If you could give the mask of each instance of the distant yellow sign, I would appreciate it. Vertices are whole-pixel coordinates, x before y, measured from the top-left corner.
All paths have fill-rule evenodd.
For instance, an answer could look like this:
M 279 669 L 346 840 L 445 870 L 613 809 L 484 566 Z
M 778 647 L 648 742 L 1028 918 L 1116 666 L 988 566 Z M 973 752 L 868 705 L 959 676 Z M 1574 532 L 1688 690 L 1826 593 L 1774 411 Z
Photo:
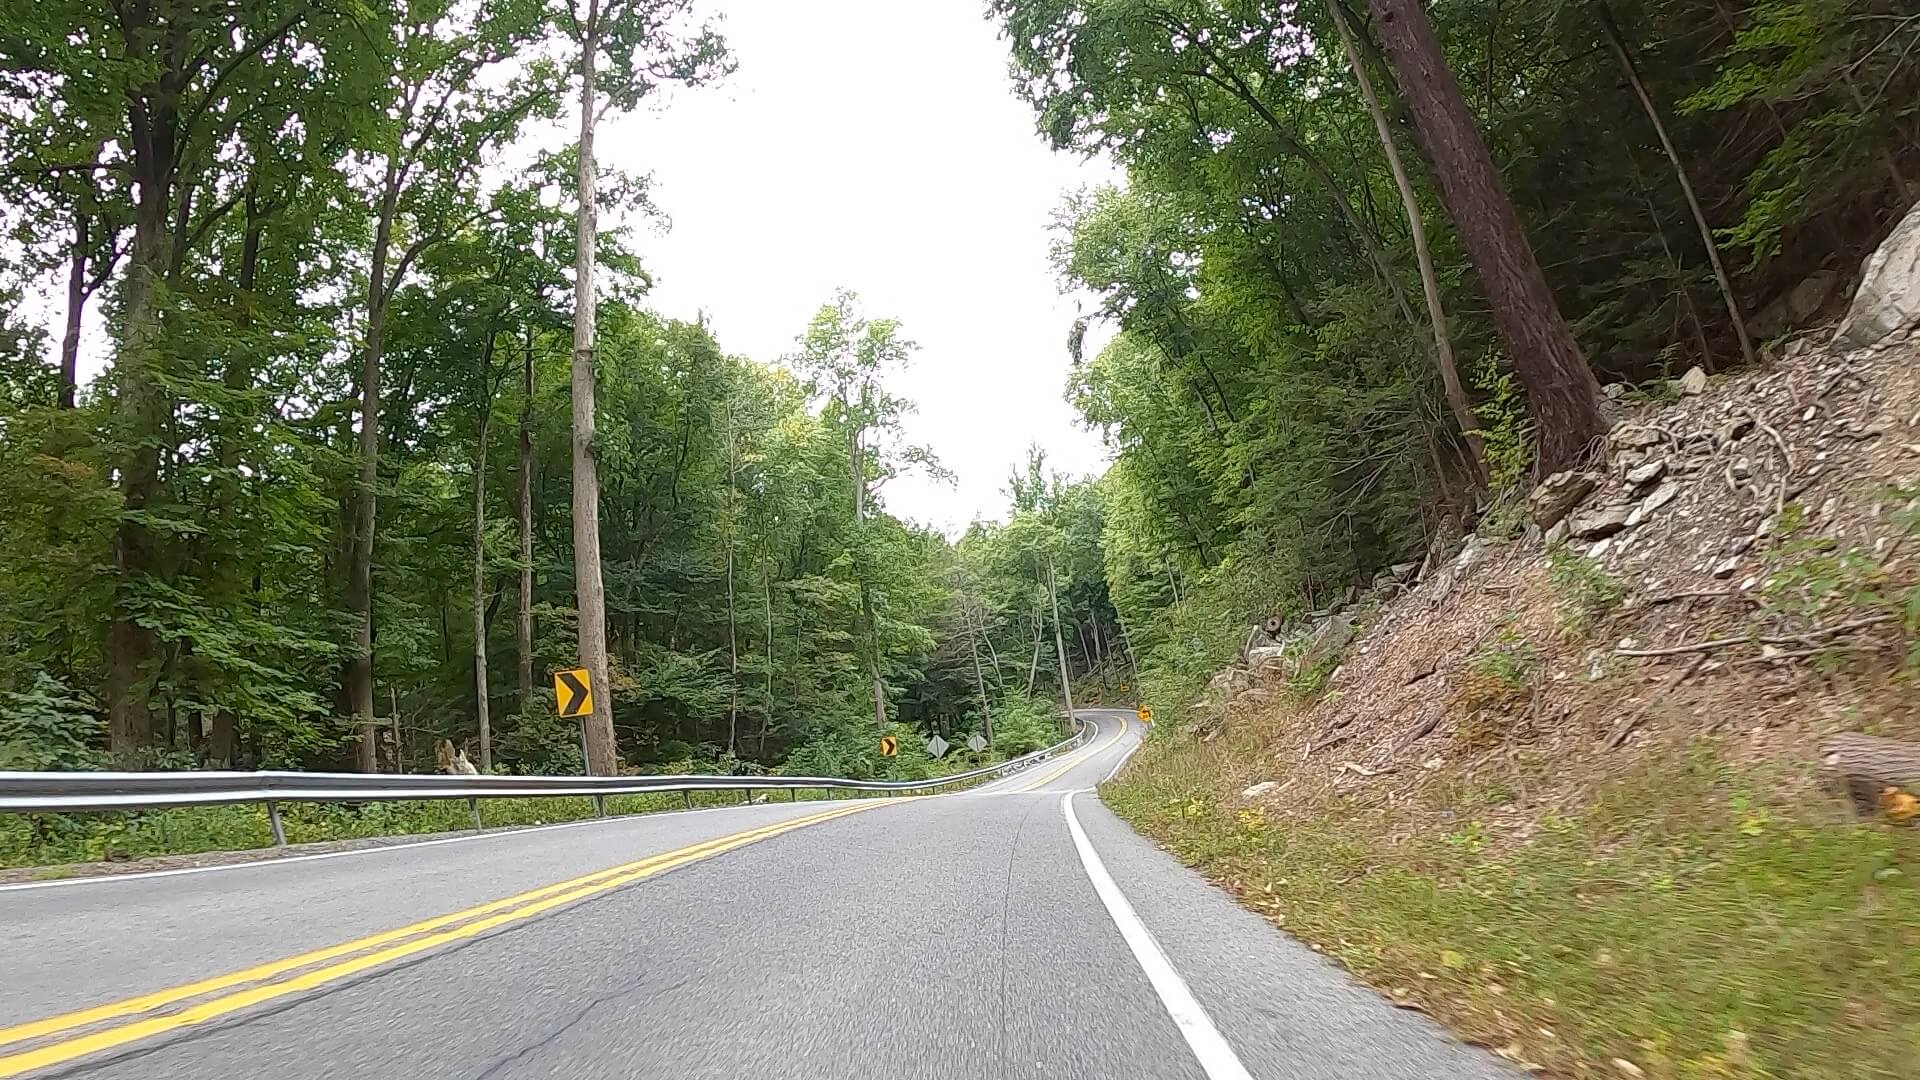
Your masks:
M 1137 710 L 1138 719 L 1144 724 L 1151 724 L 1153 717 L 1153 713 L 1150 707 L 1144 705 L 1140 705 Z
M 880 751 L 883 756 L 891 758 L 896 756 L 898 751 L 898 742 L 896 737 L 890 735 L 880 737 Z
M 586 668 L 556 671 L 553 676 L 558 715 L 564 718 L 575 718 L 590 715 L 593 711 L 593 703 L 590 674 Z

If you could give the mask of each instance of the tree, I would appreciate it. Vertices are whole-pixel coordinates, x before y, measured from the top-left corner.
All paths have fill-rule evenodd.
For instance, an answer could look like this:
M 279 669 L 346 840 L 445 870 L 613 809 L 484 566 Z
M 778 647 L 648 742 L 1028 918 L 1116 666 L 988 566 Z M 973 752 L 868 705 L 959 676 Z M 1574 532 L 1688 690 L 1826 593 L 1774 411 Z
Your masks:
M 583 0 L 566 0 L 566 16 L 573 29 L 579 85 L 579 133 L 576 180 L 577 222 L 572 390 L 573 412 L 573 535 L 580 662 L 597 688 L 592 716 L 583 720 L 588 769 L 597 776 L 614 774 L 618 756 L 613 726 L 599 525 L 599 480 L 595 455 L 595 283 L 598 194 L 594 139 L 597 122 L 608 108 L 630 109 L 659 85 L 669 82 L 695 84 L 722 76 L 731 66 L 722 40 L 709 26 L 686 27 L 693 0 Z M 601 67 L 601 52 L 607 52 L 610 63 Z
M 1434 170 L 1436 182 L 1493 307 L 1494 320 L 1526 391 L 1539 440 L 1540 467 L 1548 473 L 1566 468 L 1585 455 L 1607 427 L 1599 409 L 1599 387 L 1559 309 L 1419 0 L 1368 0 L 1384 46 L 1398 72 L 1414 126 Z

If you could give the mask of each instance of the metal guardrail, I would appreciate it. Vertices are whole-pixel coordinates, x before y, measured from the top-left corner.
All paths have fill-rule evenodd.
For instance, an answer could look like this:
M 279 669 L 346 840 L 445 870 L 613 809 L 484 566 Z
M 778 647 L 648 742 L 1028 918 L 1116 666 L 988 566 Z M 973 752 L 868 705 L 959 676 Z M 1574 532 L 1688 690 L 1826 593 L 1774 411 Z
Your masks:
M 104 811 L 263 803 L 267 810 L 277 846 L 286 844 L 277 802 L 362 802 L 465 798 L 472 810 L 476 828 L 482 827 L 478 804 L 482 798 L 591 797 L 599 814 L 605 817 L 607 796 L 679 791 L 690 809 L 692 792 L 741 790 L 749 803 L 754 791 L 828 790 L 903 792 L 930 790 L 1016 773 L 1083 744 L 1096 729 L 1075 717 L 1075 735 L 1055 745 L 996 765 L 923 780 L 889 781 L 767 775 L 669 775 L 552 777 L 548 776 L 329 773 L 278 771 L 238 772 L 0 772 L 0 812 Z

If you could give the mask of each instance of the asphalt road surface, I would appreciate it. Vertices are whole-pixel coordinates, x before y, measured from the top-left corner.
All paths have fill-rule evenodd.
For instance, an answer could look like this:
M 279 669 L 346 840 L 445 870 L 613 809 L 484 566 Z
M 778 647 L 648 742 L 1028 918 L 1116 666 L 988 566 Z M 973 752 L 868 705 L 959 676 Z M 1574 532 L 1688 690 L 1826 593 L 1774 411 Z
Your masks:
M 1295 1078 L 1367 1080 L 1520 1077 L 1490 1056 L 1452 1041 L 1421 1016 L 1396 1009 L 1145 842 L 1104 808 L 1090 789 L 1118 765 L 1140 736 L 1130 713 L 1087 711 L 1100 733 L 1075 753 L 971 792 L 924 798 L 764 805 L 635 817 L 254 865 L 0 888 L 0 1078 L 70 1076 L 119 1080 L 750 1078 L 905 1080 L 909 1078 Z

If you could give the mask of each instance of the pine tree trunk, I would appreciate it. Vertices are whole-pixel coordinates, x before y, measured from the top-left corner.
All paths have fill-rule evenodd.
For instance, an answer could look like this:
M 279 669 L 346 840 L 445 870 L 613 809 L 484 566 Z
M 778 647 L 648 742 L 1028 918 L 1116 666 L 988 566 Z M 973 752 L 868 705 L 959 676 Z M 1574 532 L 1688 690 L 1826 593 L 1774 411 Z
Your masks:
M 483 403 L 478 427 L 474 469 L 473 560 L 473 602 L 475 709 L 479 760 L 478 767 L 483 773 L 492 771 L 491 728 L 487 649 L 485 551 L 485 506 L 487 443 L 490 425 L 491 400 Z M 490 370 L 491 337 L 485 351 L 490 357 L 482 370 Z
M 774 706 L 775 694 L 775 628 L 773 611 L 772 560 L 767 558 L 763 566 L 763 604 L 765 619 L 767 655 L 766 702 L 756 744 L 756 758 L 764 760 L 766 742 L 770 729 Z
M 581 114 L 577 172 L 578 202 L 574 329 L 572 367 L 572 463 L 574 480 L 572 498 L 579 660 L 591 678 L 593 703 L 592 716 L 583 718 L 585 751 L 590 775 L 615 775 L 619 758 L 612 721 L 604 593 L 600 547 L 597 461 L 596 457 L 595 310 L 594 282 L 597 234 L 597 175 L 593 149 L 597 106 L 594 79 L 600 31 L 599 0 L 591 0 L 581 39 Z
M 1603 0 L 1592 0 L 1592 6 L 1611 51 L 1655 131 L 1672 167 L 1706 251 L 1718 286 L 1740 344 L 1743 360 L 1750 365 L 1756 358 L 1748 328 L 1742 315 L 1712 231 L 1678 151 L 1640 76 L 1611 10 Z
M 1544 474 L 1564 469 L 1584 457 L 1606 431 L 1597 383 L 1561 313 L 1435 35 L 1420 0 L 1369 0 L 1381 40 L 1397 71 L 1415 130 L 1432 166 L 1441 197 L 1453 219 L 1493 309 L 1495 324 L 1527 395 L 1537 432 L 1539 469 Z
M 520 708 L 527 709 L 533 692 L 533 618 L 534 586 L 532 562 L 532 413 L 534 388 L 533 333 L 530 326 L 526 329 L 522 365 L 522 397 L 518 432 L 519 596 L 516 616 L 516 646 Z
M 1460 380 L 1424 223 L 1423 214 L 1379 99 L 1358 50 L 1353 32 L 1345 16 L 1341 0 L 1328 0 L 1328 5 L 1359 88 L 1367 106 L 1400 197 L 1414 247 L 1434 344 L 1434 361 L 1441 380 L 1444 395 L 1470 455 L 1470 464 L 1476 486 L 1484 487 L 1488 481 L 1481 427 Z
M 88 250 L 92 220 L 90 215 L 76 212 L 73 245 L 70 255 L 65 320 L 61 342 L 58 408 L 71 409 L 75 407 L 77 391 L 77 359 L 87 294 Z

